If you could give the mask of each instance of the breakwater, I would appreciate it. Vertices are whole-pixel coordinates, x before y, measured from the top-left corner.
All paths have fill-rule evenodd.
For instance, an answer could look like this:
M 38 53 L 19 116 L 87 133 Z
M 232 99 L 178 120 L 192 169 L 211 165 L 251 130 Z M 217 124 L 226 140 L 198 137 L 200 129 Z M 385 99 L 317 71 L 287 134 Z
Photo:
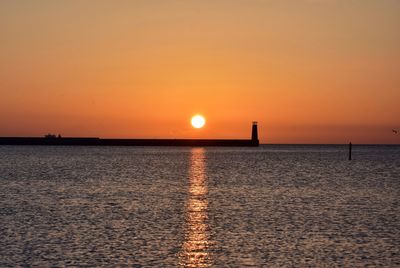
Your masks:
M 254 147 L 259 146 L 258 131 L 258 127 L 256 122 L 252 123 L 251 139 L 106 139 L 95 137 L 64 137 L 52 135 L 47 135 L 44 137 L 0 137 L 0 145 L 36 145 L 59 146 L 211 146 L 234 147 L 234 146 L 241 147 Z
M 36 145 L 59 146 L 222 146 L 231 147 L 236 146 L 251 147 L 258 146 L 259 144 L 258 140 L 247 139 L 113 139 L 91 138 L 80 138 L 76 137 L 72 138 L 52 138 L 30 137 L 0 137 L 0 145 Z

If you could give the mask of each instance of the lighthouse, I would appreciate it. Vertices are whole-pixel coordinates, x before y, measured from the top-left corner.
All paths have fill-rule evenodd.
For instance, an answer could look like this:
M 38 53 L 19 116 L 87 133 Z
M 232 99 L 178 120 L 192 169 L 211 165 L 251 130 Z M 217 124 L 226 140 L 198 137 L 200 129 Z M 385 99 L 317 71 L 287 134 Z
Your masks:
M 259 145 L 258 132 L 258 127 L 257 122 L 254 121 L 252 124 L 252 135 L 251 139 L 252 143 L 253 146 L 257 146 Z

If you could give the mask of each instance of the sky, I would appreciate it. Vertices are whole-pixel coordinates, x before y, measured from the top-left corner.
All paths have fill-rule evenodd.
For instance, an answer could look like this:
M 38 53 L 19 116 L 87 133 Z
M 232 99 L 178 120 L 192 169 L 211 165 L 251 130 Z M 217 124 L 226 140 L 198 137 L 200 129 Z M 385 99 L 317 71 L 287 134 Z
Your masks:
M 4 0 L 0 2 L 0 136 L 42 136 L 48 132 L 67 136 L 141 138 L 250 138 L 251 121 L 258 121 L 260 143 L 400 143 L 400 135 L 391 130 L 400 128 L 400 0 L 392 0 L 135 0 L 104 1 Z M 190 124 L 190 117 L 199 113 L 206 117 L 207 123 L 203 129 L 194 129 Z

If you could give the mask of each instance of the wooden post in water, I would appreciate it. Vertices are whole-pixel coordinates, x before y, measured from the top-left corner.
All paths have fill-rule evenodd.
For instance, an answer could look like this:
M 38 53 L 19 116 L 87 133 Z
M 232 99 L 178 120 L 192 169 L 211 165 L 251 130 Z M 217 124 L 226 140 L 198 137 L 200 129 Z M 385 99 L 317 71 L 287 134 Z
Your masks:
M 352 144 L 350 141 L 349 146 L 349 160 L 352 160 Z

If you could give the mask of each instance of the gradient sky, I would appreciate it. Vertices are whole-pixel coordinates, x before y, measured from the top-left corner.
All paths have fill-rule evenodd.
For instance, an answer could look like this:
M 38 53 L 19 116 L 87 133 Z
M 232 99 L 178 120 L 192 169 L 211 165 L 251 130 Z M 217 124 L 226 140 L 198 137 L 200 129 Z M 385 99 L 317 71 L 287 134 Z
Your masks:
M 396 135 L 390 129 L 400 129 L 400 0 L 198 0 L 149 0 L 103 1 L 3 0 L 0 4 L 0 136 L 41 136 L 49 132 L 70 136 L 170 138 L 246 138 L 250 136 L 251 121 L 259 121 L 261 143 L 348 143 L 400 143 L 400 134 Z M 205 129 L 195 130 L 190 125 L 190 116 L 200 112 L 208 119 Z

